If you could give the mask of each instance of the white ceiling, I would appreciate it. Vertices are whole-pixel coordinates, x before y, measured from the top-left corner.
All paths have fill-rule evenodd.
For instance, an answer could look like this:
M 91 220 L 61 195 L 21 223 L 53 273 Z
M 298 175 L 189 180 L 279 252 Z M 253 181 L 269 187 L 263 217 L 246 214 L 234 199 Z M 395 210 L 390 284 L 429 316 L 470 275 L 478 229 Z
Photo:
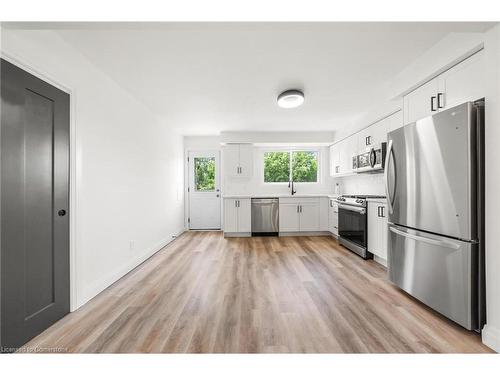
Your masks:
M 386 86 L 394 76 L 421 54 L 450 32 L 481 32 L 489 27 L 486 23 L 264 23 L 209 23 L 91 24 L 72 24 L 44 25 L 56 29 L 60 35 L 124 88 L 134 95 L 162 119 L 189 135 L 216 134 L 222 131 L 333 131 L 348 125 L 358 116 L 388 95 Z M 281 91 L 292 88 L 304 89 L 306 101 L 303 106 L 295 109 L 281 109 L 276 104 L 276 97 Z

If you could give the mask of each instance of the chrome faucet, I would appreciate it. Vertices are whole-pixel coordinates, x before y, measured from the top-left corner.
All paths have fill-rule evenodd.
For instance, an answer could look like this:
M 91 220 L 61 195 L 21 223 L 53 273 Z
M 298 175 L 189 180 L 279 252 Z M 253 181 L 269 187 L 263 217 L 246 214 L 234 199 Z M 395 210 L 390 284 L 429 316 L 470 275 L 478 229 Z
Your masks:
M 294 184 L 293 180 L 289 180 L 289 182 L 288 187 L 291 188 L 291 195 L 294 196 L 292 195 L 296 194 L 296 190 L 294 188 Z

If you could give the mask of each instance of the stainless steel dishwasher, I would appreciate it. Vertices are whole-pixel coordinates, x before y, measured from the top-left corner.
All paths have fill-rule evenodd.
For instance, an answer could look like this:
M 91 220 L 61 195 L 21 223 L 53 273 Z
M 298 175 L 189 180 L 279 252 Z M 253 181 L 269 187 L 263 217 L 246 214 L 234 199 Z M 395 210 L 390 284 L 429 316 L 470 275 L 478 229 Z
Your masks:
M 251 198 L 251 214 L 252 222 L 251 224 L 252 236 L 267 236 L 278 235 L 279 231 L 279 198 Z

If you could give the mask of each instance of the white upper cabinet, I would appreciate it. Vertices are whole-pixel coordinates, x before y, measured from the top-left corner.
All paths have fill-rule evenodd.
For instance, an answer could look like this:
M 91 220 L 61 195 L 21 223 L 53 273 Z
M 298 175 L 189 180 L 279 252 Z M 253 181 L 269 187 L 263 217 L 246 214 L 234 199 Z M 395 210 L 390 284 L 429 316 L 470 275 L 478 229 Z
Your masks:
M 239 145 L 235 144 L 232 144 L 223 146 L 222 151 L 222 156 L 225 176 L 238 176 L 239 168 Z
M 485 96 L 484 57 L 483 51 L 481 51 L 449 69 L 433 79 L 404 96 L 404 124 L 410 123 L 468 101 L 472 101 L 480 99 Z
M 404 123 L 406 124 L 411 123 L 417 120 L 431 115 L 437 111 L 437 95 L 439 88 L 438 81 L 437 79 L 433 79 L 408 94 L 404 98 Z
M 439 110 L 450 108 L 465 102 L 477 100 L 485 96 L 484 87 L 485 87 L 484 68 L 484 52 L 480 51 L 466 60 L 444 72 L 439 78 Z
M 340 172 L 340 156 L 338 143 L 331 146 L 330 147 L 330 176 L 335 176 L 339 174 Z
M 357 154 L 362 153 L 371 150 L 375 146 L 381 143 L 386 141 L 387 135 L 388 130 L 389 132 L 390 116 L 389 116 L 371 125 L 357 133 Z
M 227 177 L 240 178 L 248 178 L 252 176 L 253 172 L 253 146 L 250 144 L 228 144 L 223 147 L 223 161 L 225 174 Z
M 245 177 L 247 178 L 252 176 L 253 172 L 253 146 L 250 144 L 239 144 L 239 155 L 240 177 Z
M 339 142 L 338 141 L 339 153 L 339 166 L 340 166 L 338 174 L 343 175 L 347 175 L 353 172 L 353 158 L 357 153 L 357 136 L 351 136 Z
M 402 110 L 399 111 L 389 116 L 389 122 L 388 127 L 389 125 L 388 133 L 401 127 L 404 125 L 403 112 Z

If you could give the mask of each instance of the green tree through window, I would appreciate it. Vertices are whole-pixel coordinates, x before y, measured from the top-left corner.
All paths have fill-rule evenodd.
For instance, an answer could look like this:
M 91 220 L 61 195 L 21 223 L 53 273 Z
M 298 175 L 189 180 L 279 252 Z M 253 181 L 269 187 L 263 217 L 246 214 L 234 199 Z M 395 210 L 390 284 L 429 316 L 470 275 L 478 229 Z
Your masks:
M 196 191 L 215 191 L 215 158 L 211 157 L 194 157 L 195 177 L 195 187 Z
M 286 182 L 290 181 L 290 171 L 294 182 L 317 182 L 318 174 L 318 155 L 316 151 L 277 151 L 273 152 L 264 152 L 264 182 L 270 183 L 275 182 Z
M 264 155 L 264 182 L 288 182 L 290 179 L 290 156 L 289 152 L 266 152 Z
M 317 153 L 313 151 L 293 151 L 292 154 L 292 176 L 294 182 L 317 182 L 317 174 L 318 170 L 317 157 Z

